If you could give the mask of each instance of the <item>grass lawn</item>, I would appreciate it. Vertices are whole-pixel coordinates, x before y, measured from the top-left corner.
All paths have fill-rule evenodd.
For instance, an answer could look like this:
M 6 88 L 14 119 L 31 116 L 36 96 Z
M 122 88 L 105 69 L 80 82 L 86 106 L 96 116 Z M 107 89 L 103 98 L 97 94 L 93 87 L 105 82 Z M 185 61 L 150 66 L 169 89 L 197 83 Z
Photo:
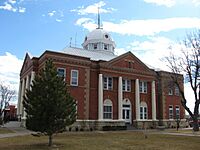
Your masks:
M 144 134 L 141 132 L 135 132 L 128 132 L 87 132 L 67 133 L 59 134 L 54 137 L 54 144 L 58 146 L 50 149 L 61 150 L 184 150 L 186 149 L 195 150 L 199 149 L 200 145 L 200 137 L 175 136 L 170 135 L 156 134 L 149 134 L 147 139 L 144 138 Z M 0 139 L 0 149 L 15 150 L 42 150 L 49 149 L 47 145 L 48 138 L 44 136 L 40 137 L 36 137 L 29 135 L 31 136 L 24 136 L 9 138 Z
M 175 129 L 170 129 L 165 131 L 168 131 L 166 132 L 173 133 L 177 133 L 190 134 L 200 135 L 200 131 L 196 132 L 193 131 L 193 129 L 179 129 L 178 131 Z
M 4 128 L 0 127 L 0 134 L 13 133 L 14 133 L 14 132 L 6 128 Z

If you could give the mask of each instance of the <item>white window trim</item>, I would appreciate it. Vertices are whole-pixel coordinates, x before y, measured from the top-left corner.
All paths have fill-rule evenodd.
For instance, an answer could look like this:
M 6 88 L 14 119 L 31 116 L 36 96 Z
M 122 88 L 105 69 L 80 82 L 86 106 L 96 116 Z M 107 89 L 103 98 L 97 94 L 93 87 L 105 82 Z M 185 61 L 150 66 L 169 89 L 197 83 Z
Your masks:
M 79 71 L 77 70 L 71 70 L 71 78 L 70 85 L 73 86 L 78 86 Z M 72 76 L 72 72 L 77 72 L 77 76 L 76 81 L 77 79 L 77 84 L 73 84 L 72 82 L 72 78 L 75 78 L 73 77 Z
M 108 50 L 108 44 L 104 44 L 104 50 Z
M 140 105 L 140 110 L 141 108 L 142 107 L 142 111 L 143 109 L 142 114 L 142 119 L 140 115 L 140 120 L 144 120 L 148 120 L 148 111 L 147 106 L 141 106 Z M 145 118 L 144 108 L 146 108 L 146 119 Z M 141 116 L 141 111 L 140 114 Z
M 140 104 L 140 109 L 139 107 L 140 111 L 142 107 L 142 119 L 141 116 L 141 110 L 140 113 L 140 119 L 143 120 L 148 120 L 148 107 L 146 102 L 142 101 Z M 146 108 L 146 119 L 145 117 L 144 108 Z
M 58 74 L 58 70 L 61 69 L 65 70 L 64 71 L 64 78 L 63 76 L 65 82 L 66 74 L 66 69 L 64 68 L 58 67 L 57 70 L 57 74 Z M 58 76 L 59 76 L 60 75 L 58 75 Z
M 112 77 L 107 76 L 103 77 L 103 86 L 104 90 L 108 90 L 112 90 L 113 89 L 113 77 Z M 109 88 L 109 78 L 111 78 L 112 80 L 112 84 L 110 89 Z M 104 78 L 106 78 L 106 87 L 104 87 Z
M 176 115 L 175 113 L 176 117 L 177 117 L 177 107 L 179 111 L 179 118 L 178 119 L 180 119 L 180 107 L 181 106 L 177 105 L 175 107 L 175 111 Z M 178 118 L 174 118 L 176 119 Z
M 174 89 L 170 88 L 168 90 L 168 95 L 173 95 L 173 90 Z
M 176 85 L 175 90 L 175 94 L 176 96 L 180 96 L 180 91 L 178 87 Z
M 148 85 L 147 81 L 140 81 L 139 86 L 139 90 L 140 88 L 140 83 L 142 84 L 141 88 L 142 86 L 142 91 L 139 92 L 142 93 L 146 94 L 148 90 Z M 145 88 L 144 84 L 145 85 L 146 82 L 146 91 L 144 90 Z
M 169 113 L 169 117 L 168 115 L 169 119 L 169 120 L 173 120 L 174 118 L 173 106 L 174 105 L 169 105 L 168 109 Z M 172 114 L 170 112 L 170 106 L 173 108 L 171 108 L 172 110 Z M 170 116 L 171 114 L 172 116 L 172 118 L 170 118 Z
M 113 105 L 111 100 L 110 99 L 106 99 L 108 100 L 112 103 L 107 104 L 106 102 L 105 104 L 106 100 L 104 101 L 103 108 L 103 119 L 106 120 L 112 120 L 113 118 Z M 111 118 L 104 118 L 104 113 L 108 113 L 109 112 L 104 112 L 104 106 L 111 106 Z
M 123 85 L 124 87 L 123 82 L 122 80 L 122 90 L 125 92 L 131 92 L 131 80 L 127 79 L 123 79 L 125 82 L 125 89 L 123 89 Z M 130 85 L 129 91 L 128 88 L 128 80 L 130 84 L 129 87 Z
M 93 47 L 95 50 L 98 49 L 98 43 L 94 43 L 93 46 Z

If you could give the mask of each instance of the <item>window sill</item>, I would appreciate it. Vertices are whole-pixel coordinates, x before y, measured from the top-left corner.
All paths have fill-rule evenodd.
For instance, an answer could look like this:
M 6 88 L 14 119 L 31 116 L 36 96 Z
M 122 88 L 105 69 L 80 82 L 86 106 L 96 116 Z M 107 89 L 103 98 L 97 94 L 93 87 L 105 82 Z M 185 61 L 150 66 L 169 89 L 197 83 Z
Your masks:
M 169 121 L 174 121 L 176 119 L 169 119 Z
M 140 119 L 140 121 L 150 121 L 147 119 Z
M 114 119 L 110 118 L 112 119 L 107 119 L 103 118 L 103 120 L 108 121 L 112 121 Z
M 130 93 L 132 91 L 127 91 L 123 90 L 123 92 L 127 92 Z
M 69 85 L 72 87 L 78 87 L 78 85 Z

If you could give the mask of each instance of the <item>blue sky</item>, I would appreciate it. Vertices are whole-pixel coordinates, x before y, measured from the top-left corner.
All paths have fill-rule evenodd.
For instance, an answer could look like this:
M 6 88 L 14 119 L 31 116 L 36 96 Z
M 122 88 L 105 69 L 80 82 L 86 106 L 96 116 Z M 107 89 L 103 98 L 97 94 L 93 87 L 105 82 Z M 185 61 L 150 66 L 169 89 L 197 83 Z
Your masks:
M 96 0 L 0 0 L 0 81 L 8 81 L 18 89 L 19 74 L 24 57 L 26 52 L 28 52 L 33 56 L 40 56 L 46 49 L 60 51 L 70 43 L 70 38 L 72 38 L 72 46 L 80 47 L 84 39 L 88 32 L 96 28 L 97 16 L 97 7 L 100 7 L 101 19 L 101 23 L 104 29 L 109 31 L 117 46 L 116 49 L 116 54 L 120 55 L 125 52 L 130 51 L 148 65 L 165 70 L 167 70 L 166 64 L 159 60 L 169 52 L 169 47 L 173 45 L 173 52 L 177 54 L 176 49 L 180 46 L 177 41 L 184 39 L 186 34 L 200 28 L 200 0 L 125 0 L 121 1 L 111 0 L 100 1 Z

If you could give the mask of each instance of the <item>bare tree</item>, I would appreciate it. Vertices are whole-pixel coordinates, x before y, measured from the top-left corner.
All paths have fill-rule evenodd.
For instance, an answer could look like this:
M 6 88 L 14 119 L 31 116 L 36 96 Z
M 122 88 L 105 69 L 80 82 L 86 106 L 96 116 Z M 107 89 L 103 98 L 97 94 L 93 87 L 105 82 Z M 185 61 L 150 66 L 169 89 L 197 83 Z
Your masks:
M 5 108 L 9 105 L 9 103 L 11 100 L 14 95 L 15 97 L 15 92 L 16 94 L 15 90 L 13 90 L 9 87 L 11 86 L 5 85 L 1 83 L 0 86 L 0 122 L 4 123 L 3 122 L 4 116 L 4 112 Z
M 174 83 L 178 88 L 182 97 L 181 102 L 186 111 L 188 112 L 191 117 L 193 121 L 193 130 L 195 131 L 199 131 L 198 119 L 199 115 L 200 94 L 200 30 L 197 31 L 192 33 L 191 33 L 186 36 L 186 39 L 181 42 L 182 47 L 181 50 L 181 55 L 177 56 L 173 54 L 170 54 L 170 56 L 166 58 L 169 67 L 174 74 L 171 76 Z M 186 99 L 183 87 L 181 87 L 181 85 L 180 81 L 178 78 L 178 74 L 183 74 L 185 79 L 185 82 L 189 82 L 193 92 L 195 99 L 195 104 L 193 112 L 189 107 L 188 108 L 187 102 L 191 100 L 187 99 Z

